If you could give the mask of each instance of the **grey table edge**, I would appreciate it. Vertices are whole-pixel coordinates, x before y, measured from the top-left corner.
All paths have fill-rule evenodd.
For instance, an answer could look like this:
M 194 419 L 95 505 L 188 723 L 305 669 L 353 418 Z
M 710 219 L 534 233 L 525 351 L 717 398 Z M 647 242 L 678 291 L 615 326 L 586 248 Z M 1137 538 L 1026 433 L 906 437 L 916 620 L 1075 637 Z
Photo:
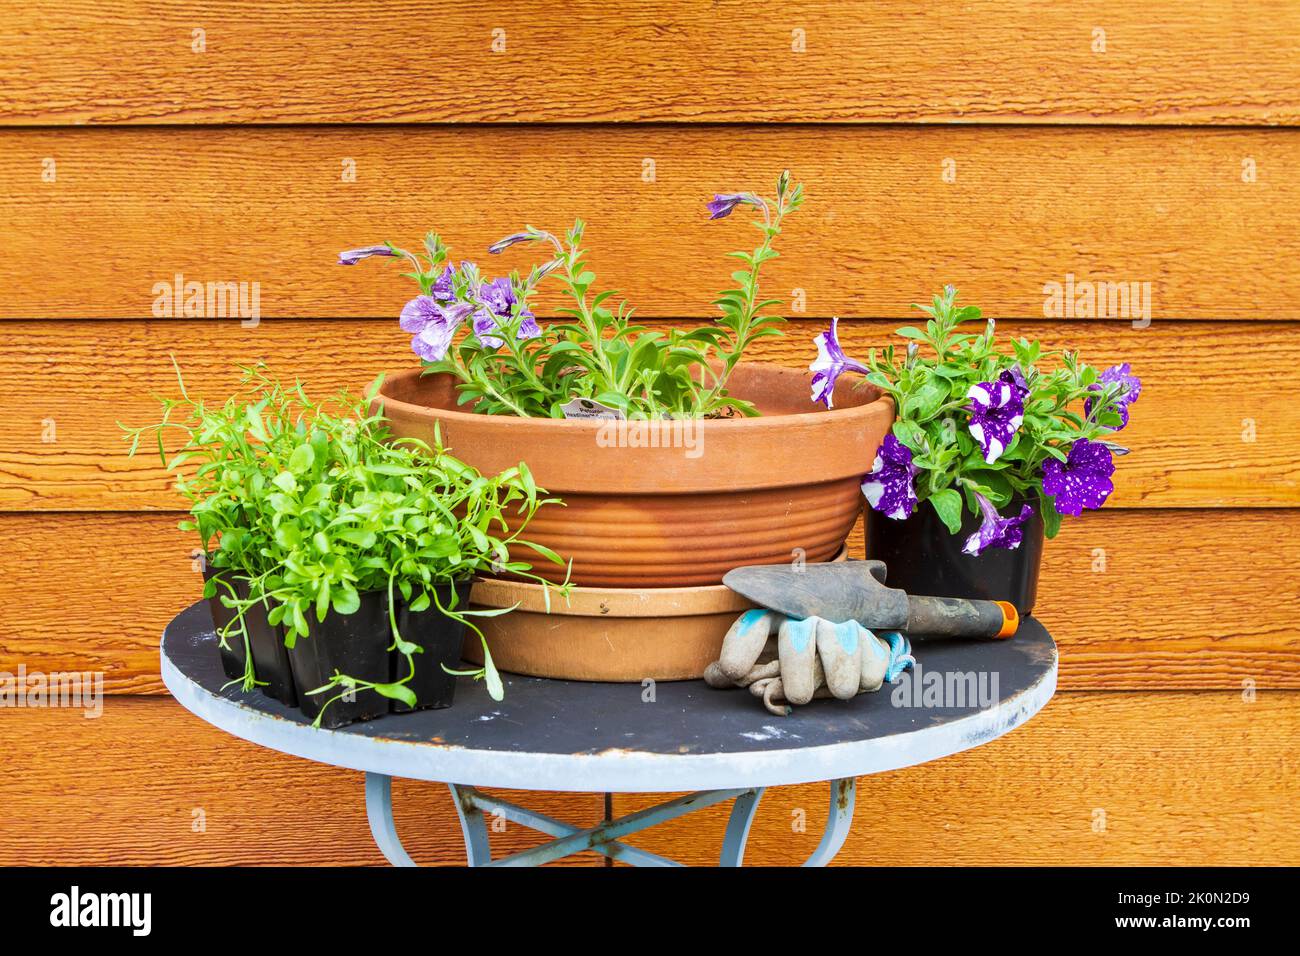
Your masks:
M 364 773 L 368 818 L 375 841 L 390 864 L 415 865 L 398 838 L 392 811 L 392 777 L 440 782 L 449 786 L 461 823 L 469 865 L 536 865 L 589 849 L 634 865 L 678 865 L 673 861 L 621 842 L 622 837 L 705 807 L 733 800 L 719 864 L 741 865 L 750 825 L 765 787 L 830 781 L 829 813 L 821 841 L 804 865 L 826 865 L 843 845 L 852 823 L 856 777 L 909 767 L 968 750 L 1009 733 L 1043 708 L 1055 693 L 1057 673 L 1057 648 L 1044 628 L 1030 617 L 1015 639 L 997 642 L 915 642 L 920 672 L 910 675 L 919 690 L 930 676 L 974 672 L 953 670 L 953 662 L 1013 669 L 1013 688 L 990 704 L 960 708 L 922 708 L 912 726 L 884 735 L 794 746 L 804 737 L 784 727 L 819 727 L 829 714 L 841 734 L 868 733 L 875 719 L 900 724 L 897 707 L 884 709 L 891 687 L 847 702 L 818 701 L 784 719 L 771 716 L 743 691 L 713 691 L 698 681 L 659 683 L 659 692 L 687 702 L 684 710 L 673 703 L 673 716 L 684 728 L 693 719 L 736 727 L 745 744 L 695 752 L 657 752 L 609 738 L 563 752 L 465 745 L 397 733 L 419 715 L 403 715 L 334 730 L 312 728 L 299 714 L 261 695 L 224 689 L 214 646 L 215 636 L 202 601 L 178 614 L 165 630 L 159 651 L 164 685 L 182 706 L 211 725 L 268 749 Z M 537 791 L 623 793 L 693 793 L 583 830 L 479 791 L 481 787 Z M 456 713 L 459 720 L 495 720 L 514 699 L 527 701 L 530 688 L 545 687 L 548 699 L 569 694 L 574 701 L 602 694 L 601 702 L 620 687 L 640 696 L 641 685 L 603 685 L 507 677 L 507 701 L 493 705 L 478 685 L 462 684 L 454 708 L 420 715 L 451 715 L 459 707 L 478 708 Z M 555 838 L 539 847 L 492 861 L 488 839 L 488 816 L 532 827 Z

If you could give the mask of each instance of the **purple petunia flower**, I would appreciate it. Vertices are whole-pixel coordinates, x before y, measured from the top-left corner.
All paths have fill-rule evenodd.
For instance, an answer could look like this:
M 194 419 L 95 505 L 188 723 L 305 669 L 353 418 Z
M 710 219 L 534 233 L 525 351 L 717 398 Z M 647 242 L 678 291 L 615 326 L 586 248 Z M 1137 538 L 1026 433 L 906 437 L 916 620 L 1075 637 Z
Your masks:
M 1053 498 L 1056 510 L 1062 515 L 1079 516 L 1084 508 L 1099 509 L 1113 491 L 1112 475 L 1115 469 L 1111 451 L 1105 444 L 1078 438 L 1071 446 L 1065 463 L 1050 457 L 1042 465 L 1042 491 Z
M 373 246 L 340 252 L 338 264 L 351 266 L 366 258 L 373 256 L 381 256 L 394 257 L 399 255 L 387 245 L 377 245 Z
M 516 297 L 509 279 L 503 277 L 484 284 L 477 290 L 476 299 L 492 313 L 498 316 L 505 317 L 510 315 L 512 306 L 516 303 Z
M 431 293 L 434 298 L 441 302 L 448 302 L 455 298 L 453 279 L 455 270 L 448 264 L 442 273 L 432 286 Z
M 750 193 L 734 193 L 732 194 L 715 194 L 714 199 L 707 204 L 711 220 L 729 216 L 737 206 L 743 204 L 758 205 L 757 198 Z
M 966 407 L 970 414 L 968 430 L 981 446 L 986 463 L 992 464 L 1004 453 L 1014 438 L 1024 416 L 1023 398 L 1017 385 L 1008 373 L 1004 372 L 997 381 L 972 385 L 966 396 L 972 403 Z
M 524 312 L 520 314 L 521 321 L 518 327 L 516 339 L 528 339 L 540 337 L 543 334 L 532 312 Z
M 492 334 L 499 328 L 499 320 L 507 316 L 498 317 L 485 309 L 480 309 L 474 314 L 473 325 L 475 333 L 481 343 L 487 348 L 496 349 L 504 346 L 504 339 Z M 534 315 L 530 312 L 521 312 L 520 323 L 516 332 L 516 339 L 521 340 L 539 337 L 542 333 Z
M 1126 426 L 1129 420 L 1128 406 L 1137 401 L 1141 392 L 1141 380 L 1131 373 L 1130 363 L 1123 363 L 1104 370 L 1099 377 L 1099 382 L 1089 386 L 1090 390 L 1102 391 L 1106 385 L 1117 383 L 1121 384 L 1121 389 L 1109 408 L 1120 415 L 1122 423 L 1113 430 L 1119 430 Z M 1088 399 L 1085 403 L 1085 415 L 1090 417 L 1092 413 L 1093 401 Z
M 439 303 L 431 296 L 418 296 L 406 304 L 401 313 L 399 324 L 403 330 L 413 335 L 412 350 L 421 358 L 427 361 L 439 361 L 446 355 L 456 331 L 472 307 L 462 303 L 456 303 L 445 306 Z
M 866 366 L 846 356 L 838 342 L 837 333 L 838 318 L 834 317 L 830 329 L 815 336 L 814 341 L 818 351 L 818 357 L 809 365 L 809 370 L 813 372 L 811 397 L 814 402 L 822 402 L 829 408 L 833 408 L 833 393 L 837 379 L 844 371 L 854 371 L 865 375 L 869 371 Z
M 537 238 L 534 234 L 527 232 L 521 232 L 506 237 L 489 246 L 487 251 L 491 254 L 498 254 L 517 243 L 531 241 Z
M 561 259 L 554 259 L 535 269 L 532 281 L 536 282 L 565 265 L 565 260 Z
M 1030 395 L 1030 389 L 1026 377 L 1018 365 L 1005 370 L 999 375 L 999 381 L 1006 382 L 1014 385 L 1022 401 Z
M 892 434 L 887 434 L 873 463 L 873 471 L 864 477 L 861 485 L 862 491 L 871 507 L 892 519 L 901 520 L 911 515 L 918 501 L 913 485 L 913 478 L 918 470 L 912 461 L 912 451 Z
M 977 556 L 990 547 L 1013 549 L 1019 548 L 1023 537 L 1023 524 L 1033 513 L 1032 505 L 1024 504 L 1018 516 L 1002 518 L 984 495 L 974 494 L 984 517 L 981 526 L 974 534 L 969 536 L 963 548 L 964 553 Z

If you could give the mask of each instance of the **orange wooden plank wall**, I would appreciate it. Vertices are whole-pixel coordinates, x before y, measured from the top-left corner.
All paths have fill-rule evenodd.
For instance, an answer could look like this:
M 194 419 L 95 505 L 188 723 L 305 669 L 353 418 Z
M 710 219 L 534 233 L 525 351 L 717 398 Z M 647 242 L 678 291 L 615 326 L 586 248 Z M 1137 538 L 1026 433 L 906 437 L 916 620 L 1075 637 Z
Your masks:
M 652 325 L 708 317 L 740 226 L 702 221 L 711 192 L 765 186 L 786 166 L 807 184 L 808 206 L 792 223 L 767 287 L 793 303 L 788 337 L 764 342 L 761 360 L 806 365 L 812 335 L 837 313 L 851 353 L 884 343 L 915 301 L 951 281 L 1011 333 L 1078 350 L 1100 365 L 1128 359 L 1145 381 L 1110 506 L 1071 524 L 1048 551 L 1040 613 L 1062 648 L 1061 693 L 1026 729 L 963 756 L 865 781 L 862 818 L 841 863 L 1300 863 L 1294 756 L 1300 737 L 1300 276 L 1299 272 L 1300 62 L 1280 39 L 1300 34 L 1300 5 L 1227 3 L 844 2 L 446 3 L 435 14 L 412 0 L 267 3 L 0 2 L 0 58 L 0 667 L 102 671 L 110 696 L 98 721 L 63 711 L 0 709 L 7 770 L 0 778 L 0 863 L 382 863 L 366 832 L 358 775 L 262 751 L 211 730 L 168 700 L 157 677 L 157 633 L 197 588 L 165 478 L 151 461 L 124 459 L 115 422 L 144 419 L 175 355 L 197 392 L 216 397 L 233 383 L 232 363 L 262 358 L 320 388 L 359 384 L 411 360 L 393 317 L 406 291 L 389 269 L 336 269 L 336 250 L 388 238 L 409 243 L 436 227 L 467 257 L 524 222 L 558 228 L 583 215 L 597 273 L 629 295 Z M 175 277 L 258 283 L 260 323 L 155 314 L 154 285 Z M 434 787 L 399 787 L 399 821 L 422 862 L 461 860 L 451 805 Z M 753 834 L 751 861 L 777 864 L 808 852 L 790 814 L 807 806 L 811 834 L 824 799 L 814 787 L 770 792 Z M 1068 280 L 1138 283 L 1144 307 L 1125 314 L 1050 314 L 1043 286 Z M 642 846 L 700 863 L 716 851 L 720 820 L 696 816 L 641 837 Z M 599 797 L 532 795 L 549 813 L 581 823 L 599 816 Z M 872 836 L 871 807 L 890 807 L 892 844 Z M 501 845 L 523 848 L 536 836 L 514 828 Z M 191 827 L 195 807 L 211 822 L 201 834 Z

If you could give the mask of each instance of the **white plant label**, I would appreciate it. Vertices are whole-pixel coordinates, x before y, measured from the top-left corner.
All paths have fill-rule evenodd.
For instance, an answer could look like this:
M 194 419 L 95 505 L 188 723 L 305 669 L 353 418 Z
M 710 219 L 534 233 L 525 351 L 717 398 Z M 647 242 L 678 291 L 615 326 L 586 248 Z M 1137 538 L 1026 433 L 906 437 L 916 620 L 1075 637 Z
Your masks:
M 588 398 L 575 397 L 560 407 L 566 420 L 598 419 L 609 420 L 625 420 L 625 415 L 621 410 Z

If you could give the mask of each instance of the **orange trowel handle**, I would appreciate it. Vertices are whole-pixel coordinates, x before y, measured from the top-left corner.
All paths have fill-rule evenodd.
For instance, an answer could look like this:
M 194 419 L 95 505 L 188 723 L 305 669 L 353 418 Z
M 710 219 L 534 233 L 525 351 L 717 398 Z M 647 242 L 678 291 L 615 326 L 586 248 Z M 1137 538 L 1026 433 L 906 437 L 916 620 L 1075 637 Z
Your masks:
M 920 635 L 940 637 L 1007 638 L 1015 634 L 1019 624 L 1019 616 L 1014 606 L 1007 602 L 931 597 L 908 595 L 908 635 Z

